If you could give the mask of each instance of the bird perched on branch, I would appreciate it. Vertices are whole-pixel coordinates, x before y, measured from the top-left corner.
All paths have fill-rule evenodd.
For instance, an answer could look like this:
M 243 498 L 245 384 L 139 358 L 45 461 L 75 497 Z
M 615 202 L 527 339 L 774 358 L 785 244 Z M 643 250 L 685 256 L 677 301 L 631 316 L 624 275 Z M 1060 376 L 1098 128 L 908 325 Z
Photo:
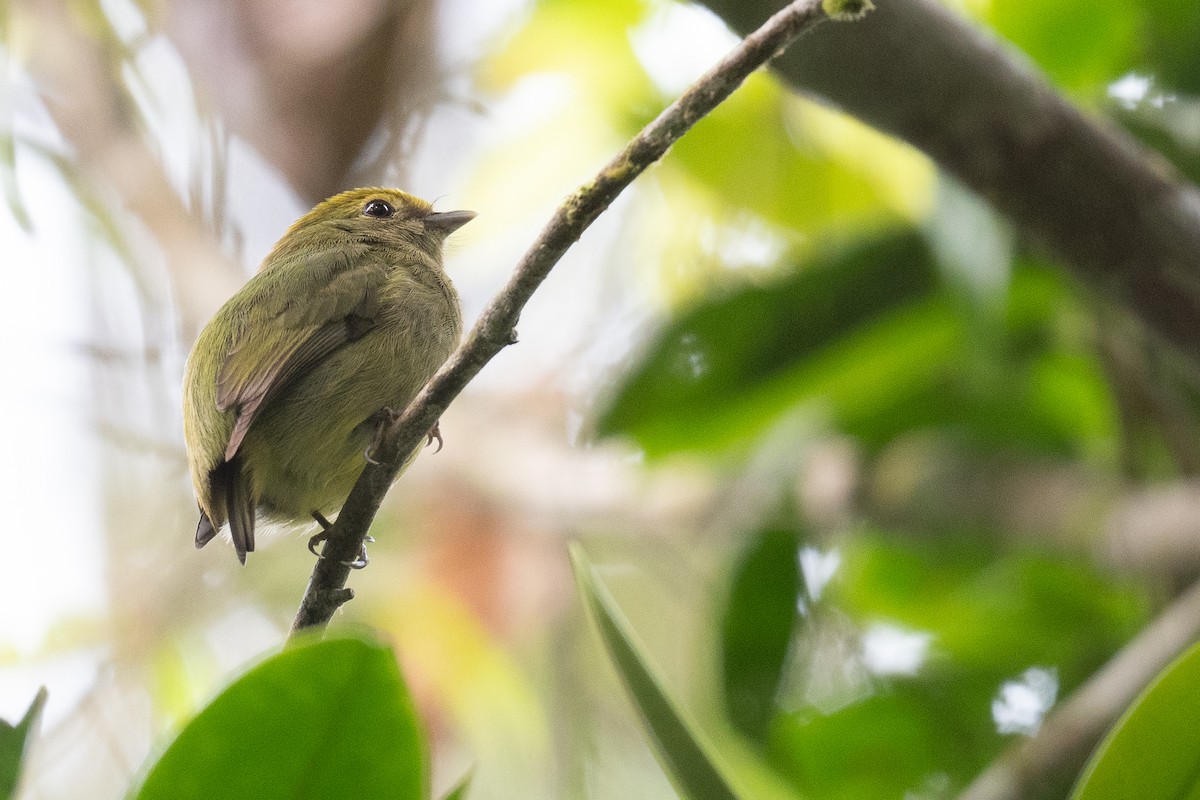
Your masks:
M 459 299 L 443 268 L 442 249 L 445 238 L 475 216 L 471 211 L 434 212 L 430 203 L 395 189 L 367 188 L 344 192 L 321 203 L 288 229 L 247 284 L 226 303 L 200 333 L 188 359 L 183 386 L 184 430 L 191 474 L 200 511 L 195 542 L 201 548 L 227 523 L 240 562 L 254 549 L 256 516 L 287 522 L 315 520 L 327 527 L 325 517 L 339 509 L 363 468 L 380 426 L 393 413 L 402 411 L 455 348 L 463 330 Z

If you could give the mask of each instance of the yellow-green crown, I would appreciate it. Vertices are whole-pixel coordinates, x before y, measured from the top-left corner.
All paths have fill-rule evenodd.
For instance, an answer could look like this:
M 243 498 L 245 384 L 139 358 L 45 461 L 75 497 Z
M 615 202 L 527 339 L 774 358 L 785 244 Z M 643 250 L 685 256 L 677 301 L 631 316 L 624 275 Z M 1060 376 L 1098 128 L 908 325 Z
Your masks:
M 408 218 L 424 216 L 432 212 L 431 204 L 422 199 L 398 189 L 379 187 L 368 187 L 349 190 L 330 197 L 317 205 L 294 224 L 293 229 L 300 228 L 312 223 L 333 218 L 348 219 L 360 215 L 368 202 L 376 199 L 385 201 L 397 210 L 397 217 Z

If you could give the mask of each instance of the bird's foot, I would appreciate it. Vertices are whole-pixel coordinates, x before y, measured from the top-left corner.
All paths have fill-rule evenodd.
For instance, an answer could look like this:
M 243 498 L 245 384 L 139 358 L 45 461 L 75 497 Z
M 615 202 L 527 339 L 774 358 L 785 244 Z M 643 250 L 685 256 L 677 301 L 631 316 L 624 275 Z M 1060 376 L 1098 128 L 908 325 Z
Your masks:
M 308 542 L 308 548 L 313 555 L 323 559 L 322 554 L 317 551 L 317 546 L 328 539 L 332 524 L 323 515 L 315 511 L 310 514 L 318 523 L 322 527 L 321 531 L 311 537 Z M 366 549 L 366 544 L 375 542 L 374 536 L 366 535 L 360 546 L 359 553 L 353 560 L 340 562 L 352 569 L 362 569 L 368 565 L 369 561 Z
M 350 561 L 343 561 L 342 564 L 352 569 L 357 570 L 365 568 L 369 564 L 369 560 L 366 548 L 366 543 L 372 543 L 376 540 L 368 534 L 360 545 L 359 553 L 356 558 Z
M 375 431 L 371 441 L 364 452 L 364 457 L 367 462 L 373 465 L 379 465 L 380 461 L 374 457 L 382 441 L 383 433 L 387 426 L 393 422 L 399 417 L 399 413 L 388 407 L 383 407 L 371 417 L 376 423 Z
M 310 538 L 308 542 L 308 548 L 314 556 L 321 557 L 320 553 L 317 552 L 316 547 L 327 539 L 332 525 L 319 511 L 314 511 L 310 514 L 316 522 L 321 526 L 322 530 Z
M 383 434 L 387 426 L 395 421 L 401 415 L 388 407 L 384 407 L 374 415 L 376 426 L 374 434 L 370 443 L 364 452 L 364 457 L 367 462 L 379 466 L 380 462 L 375 456 L 381 443 Z M 426 448 L 436 441 L 438 446 L 434 453 L 440 452 L 444 444 L 440 429 L 439 423 L 435 422 L 427 434 Z
M 436 421 L 428 433 L 426 447 L 430 445 L 436 440 L 438 445 L 435 453 L 439 453 L 443 446 L 443 439 L 440 430 L 440 425 Z

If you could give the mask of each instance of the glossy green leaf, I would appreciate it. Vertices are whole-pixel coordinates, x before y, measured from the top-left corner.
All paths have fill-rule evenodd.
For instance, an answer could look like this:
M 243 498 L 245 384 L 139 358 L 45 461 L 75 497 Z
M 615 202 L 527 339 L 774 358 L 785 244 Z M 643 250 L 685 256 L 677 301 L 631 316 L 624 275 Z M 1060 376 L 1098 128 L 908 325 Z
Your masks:
M 707 301 L 672 322 L 624 380 L 599 421 L 599 433 L 631 435 L 652 457 L 678 450 L 719 450 L 762 432 L 799 401 L 816 401 L 838 421 L 851 422 L 881 414 L 943 369 L 960 335 L 960 325 L 951 308 L 935 297 L 938 282 L 933 262 L 919 234 L 904 231 L 817 257 L 786 280 L 766 287 L 750 287 Z
M 136 797 L 140 800 L 332 800 L 343 798 L 386 798 L 390 800 L 421 800 L 427 793 L 426 750 L 413 705 L 390 648 L 370 639 L 345 638 L 303 643 L 288 648 L 259 664 L 223 691 L 186 726 L 150 770 Z
M 735 728 L 753 741 L 765 744 L 774 712 L 775 700 L 797 616 L 797 600 L 802 586 L 798 564 L 799 534 L 791 528 L 767 528 L 759 533 L 743 557 L 734 574 L 728 604 L 722 621 L 721 654 L 722 679 L 726 711 Z
M 15 797 L 24 758 L 39 722 L 47 697 L 47 690 L 43 687 L 38 692 L 22 719 L 14 726 L 0 719 L 0 797 L 4 800 Z
M 1128 711 L 1097 750 L 1072 796 L 1072 800 L 1193 800 L 1200 796 L 1200 747 L 1196 735 L 1196 723 L 1200 716 L 1200 645 L 1196 645 L 1170 665 L 1146 690 Z
M 668 775 L 680 793 L 691 800 L 733 800 L 737 797 L 723 767 L 716 759 L 712 746 L 703 740 L 697 726 L 685 717 L 654 671 L 628 622 L 608 591 L 597 578 L 589 559 L 578 544 L 572 544 L 570 551 L 573 569 L 580 592 L 618 672 L 643 720 L 653 748 Z

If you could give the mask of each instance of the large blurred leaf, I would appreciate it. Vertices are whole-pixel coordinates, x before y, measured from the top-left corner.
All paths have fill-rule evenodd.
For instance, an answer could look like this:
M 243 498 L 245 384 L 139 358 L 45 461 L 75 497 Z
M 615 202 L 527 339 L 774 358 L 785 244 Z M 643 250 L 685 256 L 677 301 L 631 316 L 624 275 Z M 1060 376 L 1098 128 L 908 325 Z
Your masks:
M 1192 0 L 1142 0 L 1141 5 L 1146 15 L 1148 35 L 1144 70 L 1155 77 L 1166 89 L 1200 96 L 1200 47 L 1196 46 L 1200 38 L 1200 5 Z
M 582 596 L 612 659 L 644 722 L 654 750 L 672 781 L 683 796 L 692 800 L 737 800 L 723 766 L 718 764 L 712 746 L 703 741 L 694 723 L 686 719 L 656 675 L 623 614 L 608 591 L 597 579 L 589 559 L 578 544 L 573 544 L 570 551 L 574 573 Z
M 15 796 L 20 776 L 23 760 L 36 728 L 47 698 L 47 689 L 41 688 L 22 719 L 14 726 L 0 719 L 0 799 L 6 800 Z
M 701 304 L 672 322 L 624 381 L 598 424 L 601 434 L 629 434 L 652 456 L 685 449 L 718 449 L 761 432 L 783 412 L 802 400 L 822 399 L 835 418 L 847 421 L 877 414 L 942 370 L 961 332 L 951 309 L 934 298 L 937 281 L 932 259 L 918 233 L 903 231 L 816 258 L 788 279 L 767 287 L 750 287 Z
M 682 450 L 717 452 L 752 441 L 797 407 L 853 436 L 872 452 L 910 431 L 938 430 L 982 452 L 1014 451 L 1060 457 L 1083 457 L 1101 465 L 1116 463 L 1118 419 L 1116 405 L 1100 361 L 1091 350 L 1090 318 L 1063 276 L 1021 258 L 982 303 L 971 288 L 941 280 L 928 247 L 916 232 L 902 231 L 817 256 L 784 281 L 718 294 L 672 320 L 622 380 L 597 424 L 601 435 L 622 434 L 633 438 L 651 458 Z
M 802 586 L 798 565 L 799 535 L 792 528 L 767 528 L 759 533 L 743 557 L 734 574 L 730 595 L 722 624 L 722 675 L 726 710 L 735 727 L 753 741 L 765 743 L 774 712 L 776 695 L 797 615 L 797 600 Z
M 771 762 L 812 796 L 827 800 L 897 800 L 908 797 L 953 797 L 943 785 L 925 783 L 934 776 L 949 776 L 960 780 L 977 772 L 1001 746 L 997 736 L 986 737 L 986 705 L 959 706 L 970 697 L 925 683 L 898 681 L 865 698 L 827 715 L 809 711 L 782 716 L 772 729 Z
M 1003 553 L 979 533 L 963 530 L 951 536 L 912 540 L 881 534 L 865 534 L 855 538 L 844 550 L 842 573 L 831 589 L 835 602 L 861 620 L 883 619 L 935 634 L 937 646 L 959 668 L 993 671 L 996 676 L 1014 675 L 1031 665 L 1054 666 L 1067 687 L 1078 684 L 1140 628 L 1147 614 L 1145 595 L 1130 583 L 1121 583 L 1080 560 L 1037 553 Z
M 983 5 L 984 15 L 999 33 L 1027 54 L 1060 85 L 1094 94 L 1096 90 L 1128 73 L 1150 76 L 1168 93 L 1200 94 L 1200 48 L 1195 47 L 1200 35 L 1200 5 L 1190 0 L 1043 0 L 1034 3 L 1023 0 L 994 0 Z
M 664 167 L 682 170 L 734 208 L 748 209 L 773 224 L 811 233 L 833 223 L 859 222 L 879 217 L 885 211 L 912 212 L 913 200 L 893 192 L 891 184 L 897 172 L 916 183 L 914 171 L 923 177 L 929 172 L 918 156 L 877 134 L 866 134 L 856 123 L 841 123 L 842 135 L 857 135 L 850 152 L 836 152 L 822 139 L 833 116 L 798 102 L 767 73 L 752 75 L 739 90 L 702 120 L 672 148 Z M 871 159 L 878 153 L 887 153 L 888 159 Z
M 1200 645 L 1196 645 L 1170 665 L 1139 698 L 1096 751 L 1073 796 L 1073 800 L 1192 800 L 1200 795 L 1200 742 L 1196 735 L 1197 721 L 1200 717 Z
M 224 690 L 185 727 L 151 769 L 136 797 L 140 800 L 330 800 L 337 798 L 422 799 L 427 787 L 426 750 L 411 701 L 390 648 L 374 641 L 345 638 L 310 642 L 291 647 L 261 663 Z
M 858 653 L 866 652 L 866 633 L 848 640 L 846 651 L 824 673 L 808 679 L 850 682 L 846 702 L 833 708 L 801 703 L 775 718 L 771 739 L 771 763 L 812 795 L 827 800 L 870 800 L 914 795 L 951 796 L 950 788 L 964 785 L 1002 751 L 1012 738 L 999 732 L 990 712 L 1005 682 L 1019 679 L 1032 667 L 1057 677 L 1059 697 L 1067 695 L 1138 631 L 1148 615 L 1144 593 L 1073 559 L 1037 554 L 1003 554 L 995 541 L 964 530 L 951 537 L 909 538 L 894 533 L 857 535 L 843 544 L 841 569 L 827 588 L 822 602 L 841 610 L 864 632 L 885 628 L 928 636 L 928 653 L 915 670 L 878 674 L 869 661 L 856 661 Z
M 1017 45 L 1058 83 L 1069 88 L 1094 90 L 1114 80 L 1131 67 L 1138 42 L 1138 14 L 1136 6 L 1128 0 L 1040 0 L 1036 3 L 1025 0 L 994 0 L 988 7 L 988 17 L 999 33 Z

